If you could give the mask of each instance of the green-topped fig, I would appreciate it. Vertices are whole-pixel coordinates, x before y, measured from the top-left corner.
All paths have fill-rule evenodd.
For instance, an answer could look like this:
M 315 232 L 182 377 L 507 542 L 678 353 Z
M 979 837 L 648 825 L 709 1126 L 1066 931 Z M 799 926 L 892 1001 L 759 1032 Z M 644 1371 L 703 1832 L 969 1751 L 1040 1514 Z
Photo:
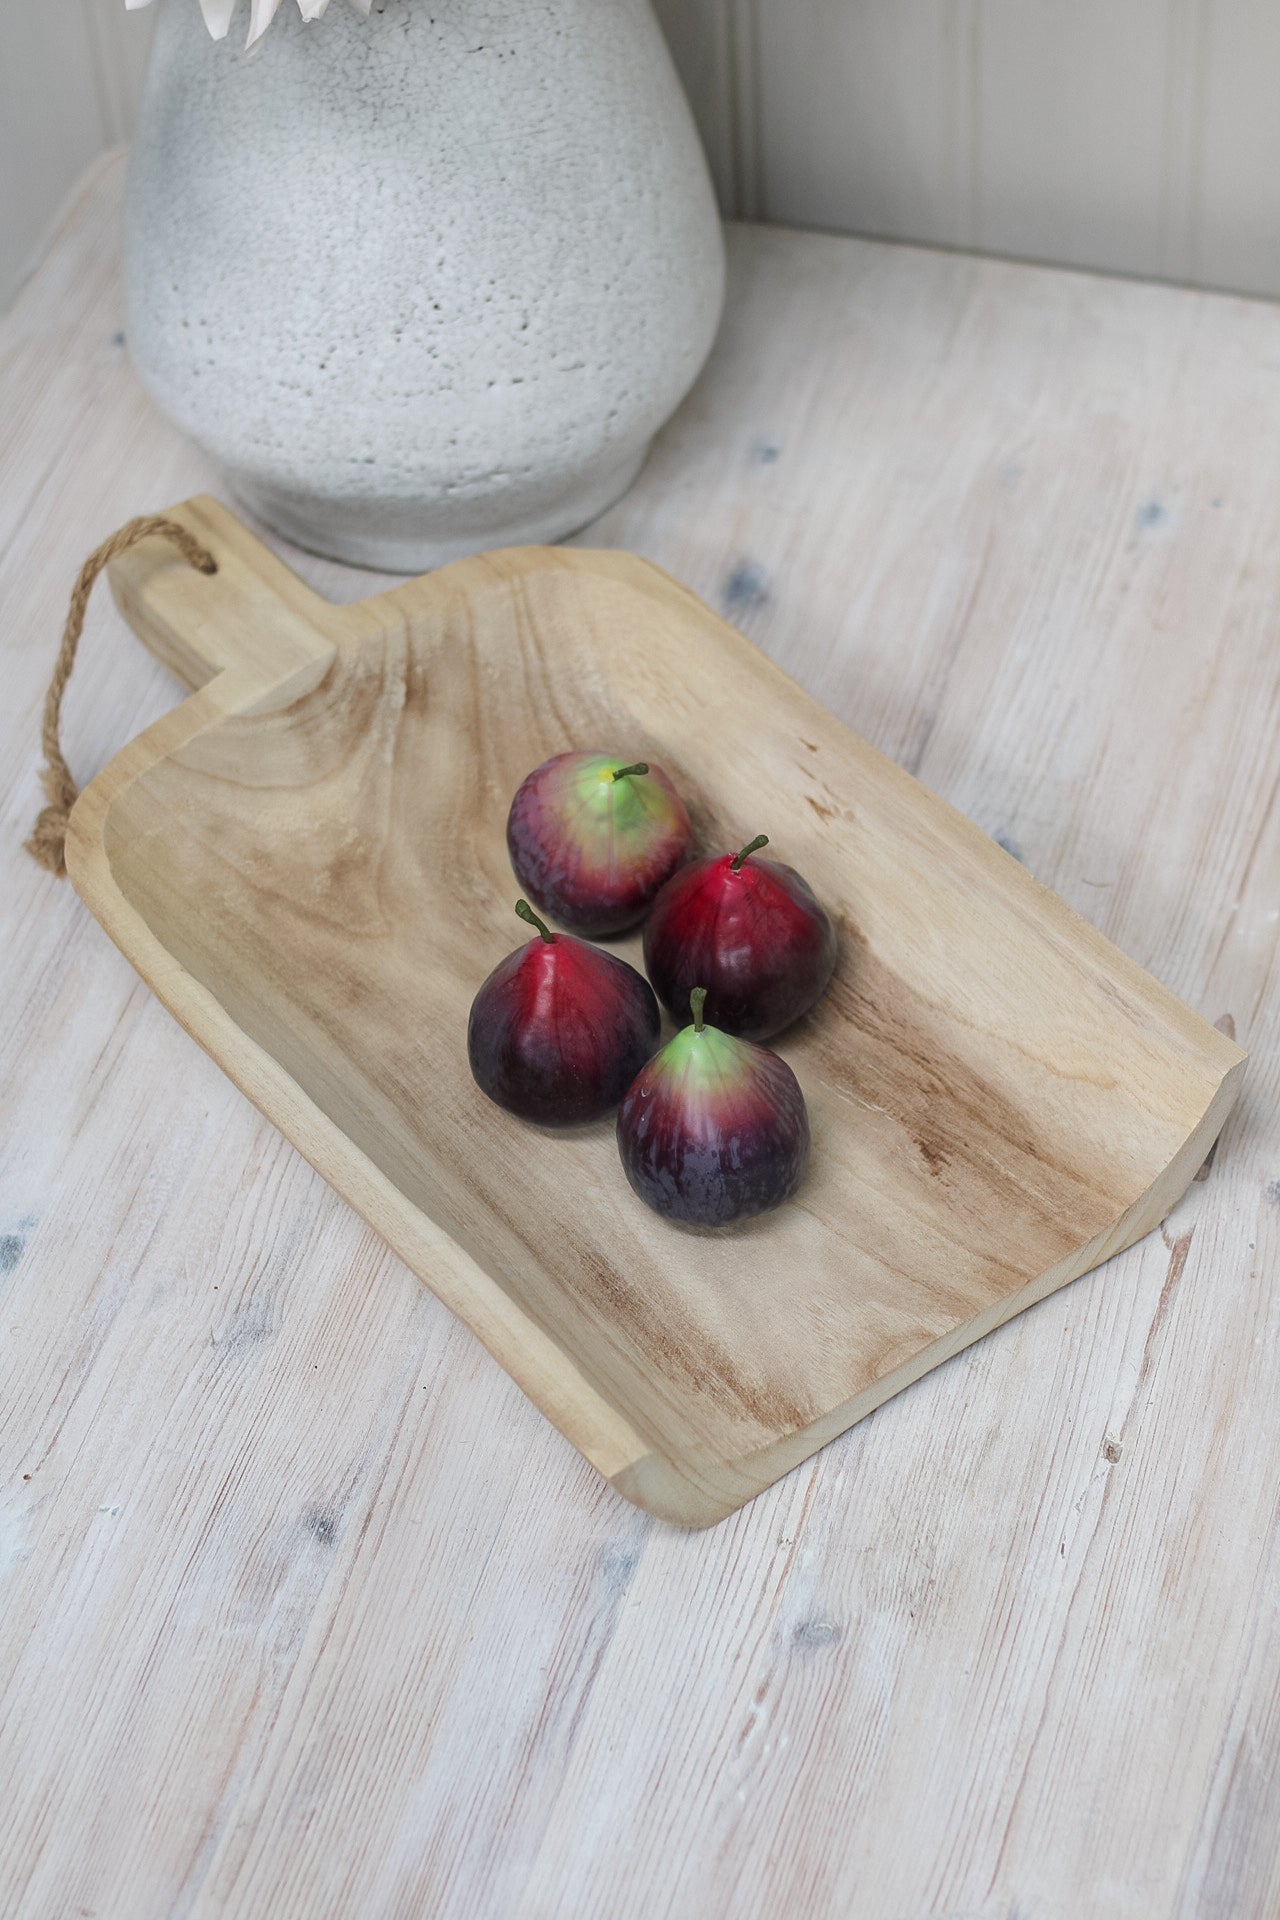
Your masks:
M 535 906 L 575 932 L 594 937 L 620 932 L 641 920 L 657 892 L 685 858 L 691 843 L 690 823 L 683 803 L 667 775 L 656 765 L 598 752 L 574 751 L 552 757 L 526 776 L 512 801 L 507 824 L 508 849 L 516 875 Z
M 625 1095 L 618 1115 L 617 1136 L 623 1167 L 634 1192 L 661 1216 L 693 1227 L 721 1227 L 778 1206 L 795 1194 L 807 1166 L 810 1138 L 805 1100 L 792 1069 L 775 1053 L 704 1023 L 705 990 L 699 987 L 689 996 L 694 1019 L 643 1067 Z

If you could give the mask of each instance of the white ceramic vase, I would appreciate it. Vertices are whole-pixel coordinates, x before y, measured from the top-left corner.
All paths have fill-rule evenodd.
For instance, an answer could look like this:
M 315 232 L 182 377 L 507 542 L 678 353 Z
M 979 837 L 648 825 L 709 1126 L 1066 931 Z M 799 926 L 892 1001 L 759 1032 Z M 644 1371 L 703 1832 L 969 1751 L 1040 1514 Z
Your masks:
M 294 543 L 357 564 L 416 572 L 477 548 L 557 539 L 598 515 L 631 484 L 655 431 L 689 389 L 712 343 L 723 296 L 723 242 L 703 153 L 648 0 L 379 0 L 368 21 L 339 6 L 309 25 L 289 6 L 252 54 L 243 50 L 246 5 L 221 43 L 209 41 L 195 0 L 163 0 L 130 171 L 126 269 L 128 338 L 135 365 L 158 406 L 221 464 L 233 495 Z

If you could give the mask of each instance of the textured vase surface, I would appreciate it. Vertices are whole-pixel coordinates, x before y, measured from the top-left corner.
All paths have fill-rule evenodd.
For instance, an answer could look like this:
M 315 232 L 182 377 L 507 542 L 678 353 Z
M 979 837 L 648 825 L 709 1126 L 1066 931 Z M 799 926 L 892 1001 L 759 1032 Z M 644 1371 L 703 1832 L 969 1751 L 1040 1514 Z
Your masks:
M 631 484 L 655 432 L 691 386 L 713 340 L 723 296 L 723 242 L 703 153 L 648 0 L 387 0 L 364 21 L 340 6 L 308 25 L 289 6 L 253 53 L 242 48 L 248 6 L 240 7 L 227 40 L 210 42 L 194 0 L 163 0 L 129 178 L 126 267 L 128 338 L 135 365 L 158 406 L 222 466 L 232 493 L 285 537 L 315 551 L 364 565 L 416 572 L 480 548 L 557 539 L 594 518 Z

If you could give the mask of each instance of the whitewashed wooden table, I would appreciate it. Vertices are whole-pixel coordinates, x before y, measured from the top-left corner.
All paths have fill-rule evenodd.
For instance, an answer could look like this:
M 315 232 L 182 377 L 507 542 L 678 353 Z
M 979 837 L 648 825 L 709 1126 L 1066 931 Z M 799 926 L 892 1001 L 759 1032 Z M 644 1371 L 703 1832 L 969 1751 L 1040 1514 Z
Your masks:
M 19 851 L 37 802 L 37 713 L 76 565 L 108 530 L 218 481 L 145 401 L 124 354 L 116 276 L 120 162 L 96 169 L 0 338 L 0 723 L 4 726 L 0 1041 L 0 1913 L 24 1920 L 295 1920 L 773 1920 L 1199 1920 L 1280 1912 L 1280 1129 L 1276 1126 L 1280 812 L 1280 308 L 865 242 L 765 230 L 736 232 L 727 322 L 714 360 L 631 495 L 584 538 L 647 553 L 721 608 L 840 715 L 991 831 L 1141 963 L 1252 1049 L 1250 1081 L 1210 1168 L 1162 1231 L 935 1372 L 714 1531 L 682 1535 L 626 1507 L 163 1013 L 72 894 Z M 85 776 L 177 695 L 101 594 L 69 698 L 68 753 Z M 300 557 L 299 569 L 338 598 L 366 593 L 373 579 Z

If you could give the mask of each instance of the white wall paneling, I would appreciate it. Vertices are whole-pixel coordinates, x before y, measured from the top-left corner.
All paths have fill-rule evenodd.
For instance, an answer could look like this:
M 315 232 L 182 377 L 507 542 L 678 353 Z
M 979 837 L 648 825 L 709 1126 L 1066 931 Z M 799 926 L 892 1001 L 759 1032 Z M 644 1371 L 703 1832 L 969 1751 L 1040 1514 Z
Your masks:
M 757 138 L 764 216 L 789 222 L 956 244 L 970 240 L 973 191 L 972 131 L 974 34 L 972 0 L 758 0 L 755 45 L 759 66 L 755 95 L 760 122 Z
M 106 146 L 127 137 L 133 123 L 150 41 L 151 12 L 126 13 L 122 0 L 0 0 L 0 312 L 8 306 L 62 203 L 87 164 Z
M 1280 7 L 1275 0 L 1203 0 L 1200 108 L 1210 135 L 1195 181 L 1191 276 L 1204 283 L 1280 292 Z
M 128 139 L 132 130 L 144 81 L 156 9 L 126 12 L 122 0 L 78 0 L 95 60 L 96 80 L 109 144 Z
M 736 145 L 734 63 L 730 0 L 654 0 L 654 6 L 695 113 L 722 206 L 735 207 L 740 199 Z
M 758 111 L 759 213 L 764 217 L 1277 294 L 1280 288 L 1280 10 L 1271 0 L 864 0 L 736 0 L 736 12 L 752 15 L 758 71 L 733 112 Z
M 1011 254 L 1073 261 L 1147 274 L 1185 272 L 1186 145 L 1192 134 L 1187 95 L 1186 58 L 1197 0 L 1023 0 L 975 0 L 972 15 L 971 161 L 974 185 L 973 234 L 976 244 Z
M 700 125 L 723 204 L 728 212 L 1280 295 L 1280 7 L 1275 0 L 654 0 Z M 152 13 L 126 13 L 122 0 L 0 0 L 0 307 L 5 303 L 61 198 L 98 147 L 128 133 L 139 88 Z

